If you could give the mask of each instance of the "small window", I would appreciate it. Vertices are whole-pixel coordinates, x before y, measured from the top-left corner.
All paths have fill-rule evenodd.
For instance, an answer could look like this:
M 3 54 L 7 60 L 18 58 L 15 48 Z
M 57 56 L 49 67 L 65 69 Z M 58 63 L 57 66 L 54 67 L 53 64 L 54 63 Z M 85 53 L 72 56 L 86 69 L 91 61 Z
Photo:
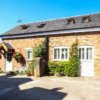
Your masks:
M 26 49 L 26 59 L 28 60 L 32 60 L 32 49 Z
M 75 24 L 75 19 L 73 18 L 69 18 L 71 19 L 67 19 L 67 24 Z
M 92 60 L 93 58 L 93 48 L 92 47 L 84 46 L 85 47 L 80 47 L 79 50 L 79 59 L 82 60 Z
M 21 25 L 21 27 L 20 25 L 21 29 L 26 29 L 30 26 L 28 25 Z
M 84 16 L 86 17 L 82 17 L 82 23 L 92 22 L 90 21 L 92 21 L 90 17 L 91 16 Z
M 47 23 L 43 23 L 41 24 L 40 24 L 36 27 L 39 28 L 43 28 L 46 24 Z
M 54 50 L 54 60 L 68 60 L 68 48 L 66 47 L 55 47 Z

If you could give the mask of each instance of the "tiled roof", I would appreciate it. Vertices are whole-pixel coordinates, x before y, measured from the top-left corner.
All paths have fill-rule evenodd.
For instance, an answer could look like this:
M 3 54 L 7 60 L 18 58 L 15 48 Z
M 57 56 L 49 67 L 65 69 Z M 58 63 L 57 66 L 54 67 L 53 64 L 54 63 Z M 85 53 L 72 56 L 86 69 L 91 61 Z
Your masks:
M 10 30 L 3 35 L 19 34 L 31 33 L 42 32 L 47 32 L 51 31 L 64 30 L 78 29 L 87 28 L 96 27 L 100 27 L 100 13 L 96 13 L 98 14 L 93 14 L 81 16 L 66 18 L 53 20 L 40 22 L 31 23 L 22 25 L 20 25 Z

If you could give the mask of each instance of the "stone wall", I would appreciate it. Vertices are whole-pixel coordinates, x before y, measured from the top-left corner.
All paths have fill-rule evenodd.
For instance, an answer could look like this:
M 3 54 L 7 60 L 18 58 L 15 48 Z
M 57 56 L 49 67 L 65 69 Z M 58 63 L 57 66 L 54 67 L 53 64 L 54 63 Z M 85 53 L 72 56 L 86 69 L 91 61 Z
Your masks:
M 44 41 L 45 38 L 43 37 L 36 37 L 34 38 L 29 38 L 25 39 L 27 38 L 23 39 L 13 39 L 3 40 L 3 41 L 11 43 L 11 44 L 14 48 L 16 52 L 19 52 L 24 55 L 22 56 L 26 59 L 26 48 L 33 48 L 38 45 L 43 41 Z M 13 58 L 13 69 L 15 70 L 19 69 L 21 65 L 19 64 L 21 63 L 17 63 Z M 31 62 L 26 60 L 26 66 L 29 62 L 30 63 Z M 1 62 L 2 62 L 2 61 L 1 60 Z M 1 65 L 0 64 L 0 66 L 1 66 Z
M 78 38 L 79 46 L 93 46 L 94 48 L 94 64 L 95 76 L 100 76 L 100 34 L 96 32 L 94 33 L 80 33 L 76 34 L 64 35 L 57 35 L 49 36 L 49 60 L 51 60 L 52 62 L 53 58 L 53 48 L 56 46 L 64 46 L 71 47 L 72 43 L 75 42 L 76 38 L 77 40 Z M 34 38 L 20 39 L 14 39 L 4 40 L 2 41 L 9 42 L 10 42 L 15 49 L 17 51 L 22 53 L 25 58 L 26 58 L 26 53 L 25 48 L 29 48 L 34 47 L 39 44 L 43 41 L 44 41 L 45 38 L 43 37 L 32 37 Z M 13 66 L 15 70 L 17 66 L 18 68 L 20 65 L 18 63 L 17 64 L 15 60 L 13 60 Z M 4 67 L 4 62 L 5 62 L 3 58 L 1 61 L 0 59 L 0 67 Z M 28 61 L 27 62 L 28 64 Z
M 82 34 L 84 33 L 78 33 L 80 34 L 66 35 L 54 36 L 50 36 L 49 39 L 49 60 L 52 61 L 53 59 L 53 48 L 57 46 L 64 46 L 71 47 L 71 46 L 76 39 L 78 39 L 79 45 L 80 46 L 93 46 L 94 48 L 94 72 L 95 76 L 100 76 L 100 34 L 98 33 L 88 33 Z

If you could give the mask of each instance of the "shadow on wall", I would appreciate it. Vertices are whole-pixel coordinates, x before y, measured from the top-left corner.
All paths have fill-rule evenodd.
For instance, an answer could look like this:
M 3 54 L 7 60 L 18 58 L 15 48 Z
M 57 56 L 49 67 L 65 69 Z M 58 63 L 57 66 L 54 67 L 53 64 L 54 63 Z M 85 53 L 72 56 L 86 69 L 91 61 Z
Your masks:
M 63 93 L 59 91 L 59 90 L 63 89 L 61 88 L 57 87 L 59 88 L 47 89 L 38 87 L 28 88 L 30 89 L 20 90 L 21 89 L 17 86 L 31 81 L 32 81 L 31 79 L 27 78 L 10 78 L 6 76 L 2 77 L 0 77 L 0 81 L 4 82 L 7 82 L 7 84 L 4 83 L 6 87 L 3 88 L 13 87 L 10 91 L 5 93 L 1 95 L 0 94 L 0 100 L 63 100 L 63 99 L 67 94 L 68 93 Z M 1 90 L 0 93 L 1 94 Z M 1 88 L 1 85 L 0 86 Z M 2 90 L 3 92 L 3 89 Z M 0 83 L 1 84 L 1 82 Z
M 24 66 L 26 65 L 26 61 L 24 56 L 22 56 L 24 55 L 20 53 L 21 57 L 20 59 L 20 63 L 23 67 Z

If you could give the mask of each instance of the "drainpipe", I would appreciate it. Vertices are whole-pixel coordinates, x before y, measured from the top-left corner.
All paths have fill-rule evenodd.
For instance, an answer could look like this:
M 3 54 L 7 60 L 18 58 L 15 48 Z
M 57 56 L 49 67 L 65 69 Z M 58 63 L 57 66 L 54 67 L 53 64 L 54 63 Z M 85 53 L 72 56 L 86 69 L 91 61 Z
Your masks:
M 49 54 L 49 38 L 47 34 L 45 37 L 45 39 L 46 51 L 45 59 L 46 63 L 46 67 L 45 71 L 46 73 L 44 74 L 48 74 L 48 66 Z

